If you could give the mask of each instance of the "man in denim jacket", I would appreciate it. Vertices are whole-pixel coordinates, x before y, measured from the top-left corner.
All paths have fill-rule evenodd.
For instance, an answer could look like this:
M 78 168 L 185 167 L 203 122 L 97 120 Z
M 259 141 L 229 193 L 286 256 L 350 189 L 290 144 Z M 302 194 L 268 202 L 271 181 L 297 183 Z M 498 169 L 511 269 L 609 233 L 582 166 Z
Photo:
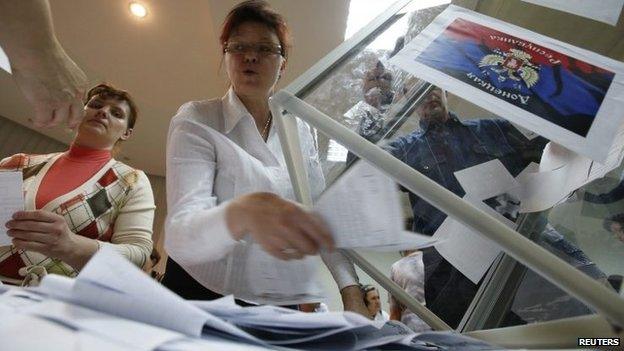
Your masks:
M 420 118 L 420 129 L 393 141 L 385 148 L 393 155 L 460 197 L 466 193 L 455 177 L 454 172 L 498 158 L 509 172 L 515 177 L 531 162 L 539 162 L 542 150 L 548 141 L 541 137 L 529 140 L 507 121 L 500 119 L 485 119 L 461 121 L 447 107 L 446 92 L 435 87 L 416 110 Z M 457 327 L 476 292 L 478 285 L 474 284 L 450 264 L 433 247 L 423 251 L 423 260 L 425 268 L 425 300 L 428 308 L 453 327 Z M 432 236 L 447 216 L 412 192 L 409 196 L 414 218 L 412 227 L 413 231 Z M 570 257 L 569 262 L 575 266 L 593 265 L 581 251 L 582 257 Z M 561 246 L 561 239 L 550 244 L 556 249 Z
M 530 141 L 507 121 L 500 119 L 485 119 L 460 121 L 456 115 L 447 110 L 446 93 L 439 88 L 435 88 L 418 107 L 416 111 L 420 118 L 421 129 L 393 141 L 385 148 L 393 155 L 439 184 L 461 197 L 465 192 L 455 177 L 454 172 L 498 158 L 515 178 L 530 162 L 539 162 L 541 154 L 547 140 L 540 137 Z M 445 219 L 446 215 L 415 195 L 409 194 L 414 216 L 413 230 L 425 234 L 432 235 Z

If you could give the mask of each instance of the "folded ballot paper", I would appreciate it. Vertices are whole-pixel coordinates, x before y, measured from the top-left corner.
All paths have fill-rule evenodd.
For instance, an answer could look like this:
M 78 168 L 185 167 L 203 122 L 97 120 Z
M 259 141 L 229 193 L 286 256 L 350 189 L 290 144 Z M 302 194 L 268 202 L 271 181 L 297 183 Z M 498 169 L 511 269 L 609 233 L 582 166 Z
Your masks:
M 451 345 L 447 347 L 436 347 L 435 350 L 460 350 L 458 346 L 477 345 L 479 350 L 492 349 L 489 345 L 451 333 L 432 333 L 417 335 L 400 322 L 376 322 L 350 312 L 306 313 L 273 306 L 241 307 L 235 304 L 232 296 L 210 301 L 187 301 L 169 291 L 123 258 L 111 248 L 103 247 L 75 279 L 47 274 L 39 287 L 30 289 L 17 288 L 9 289 L 0 296 L 0 335 L 27 325 L 38 325 L 38 333 L 42 338 L 15 338 L 16 345 L 28 345 L 37 350 L 42 344 L 36 340 L 47 340 L 47 332 L 53 334 L 61 348 L 49 344 L 51 350 L 75 348 L 79 345 L 85 349 L 94 350 L 159 350 L 166 351 L 218 349 L 238 350 L 293 349 L 316 350 L 360 350 L 374 348 L 413 350 L 432 350 L 429 339 L 434 340 L 436 345 Z
M 315 204 L 314 209 L 326 222 L 334 235 L 336 247 L 341 248 L 365 248 L 370 250 L 387 251 L 393 251 L 422 248 L 432 246 L 435 242 L 430 236 L 404 231 L 404 222 L 398 187 L 394 181 L 371 165 L 364 161 L 360 160 L 350 168 L 333 184 L 322 194 Z
M 259 340 L 228 323 L 194 306 L 156 282 L 137 268 L 111 248 L 103 246 L 83 269 L 76 279 L 70 279 L 55 275 L 47 275 L 43 280 L 38 290 L 60 300 L 120 317 L 134 320 L 170 330 L 189 336 L 200 337 L 204 331 L 209 330 L 229 335 L 252 342 L 259 342 Z

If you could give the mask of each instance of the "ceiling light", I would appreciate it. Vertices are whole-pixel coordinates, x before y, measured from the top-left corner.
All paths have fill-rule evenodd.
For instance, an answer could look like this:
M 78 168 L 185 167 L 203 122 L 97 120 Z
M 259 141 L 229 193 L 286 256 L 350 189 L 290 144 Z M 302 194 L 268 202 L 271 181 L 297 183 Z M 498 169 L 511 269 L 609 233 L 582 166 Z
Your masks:
M 130 12 L 135 16 L 140 18 L 144 18 L 147 14 L 147 10 L 145 6 L 141 4 L 136 2 L 132 2 L 129 6 Z

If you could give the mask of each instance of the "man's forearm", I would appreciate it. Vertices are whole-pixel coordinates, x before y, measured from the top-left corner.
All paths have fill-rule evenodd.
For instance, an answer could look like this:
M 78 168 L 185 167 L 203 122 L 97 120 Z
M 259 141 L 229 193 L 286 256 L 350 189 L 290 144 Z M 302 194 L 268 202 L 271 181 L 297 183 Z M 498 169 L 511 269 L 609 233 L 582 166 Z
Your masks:
M 354 285 L 359 286 L 359 280 L 352 262 L 339 250 L 332 252 L 324 252 L 320 255 L 322 259 L 332 275 L 338 286 L 338 289 L 341 290 L 346 287 Z
M 30 119 L 35 127 L 53 127 L 61 123 L 66 123 L 72 129 L 76 127 L 83 117 L 82 108 L 82 100 L 88 81 L 86 75 L 66 53 L 54 33 L 50 6 L 47 0 L 0 0 L 0 43 L 10 62 L 12 76 L 17 85 L 33 108 L 34 112 Z
M 51 13 L 49 4 L 47 0 L 0 0 L 0 44 L 13 64 L 17 61 L 28 58 L 34 52 L 40 53 L 46 50 L 54 51 L 59 45 L 54 33 Z
M 364 297 L 360 288 L 358 277 L 352 262 L 339 249 L 331 253 L 323 253 L 321 257 L 328 268 L 337 284 L 342 299 L 344 310 L 358 313 L 369 318 L 368 311 L 364 303 Z
M 391 320 L 395 320 L 400 321 L 402 313 L 401 310 L 398 305 L 394 304 L 391 304 L 390 310 L 390 314 L 389 319 Z
M 344 288 L 340 290 L 342 300 L 345 311 L 349 311 L 357 313 L 368 318 L 372 318 L 371 317 L 368 310 L 364 302 L 364 295 L 359 285 L 351 285 Z

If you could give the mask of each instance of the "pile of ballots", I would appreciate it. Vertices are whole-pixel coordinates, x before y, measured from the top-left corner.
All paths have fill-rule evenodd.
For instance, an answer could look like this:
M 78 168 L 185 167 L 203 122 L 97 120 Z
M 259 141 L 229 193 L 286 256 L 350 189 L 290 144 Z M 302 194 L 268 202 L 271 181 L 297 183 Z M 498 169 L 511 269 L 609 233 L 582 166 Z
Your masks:
M 231 295 L 217 300 L 209 301 L 193 301 L 196 306 L 237 326 L 252 335 L 274 346 L 308 350 L 439 350 L 487 350 L 498 349 L 480 341 L 452 333 L 439 333 L 433 332 L 416 334 L 400 322 L 393 321 L 383 322 L 375 322 L 350 312 L 305 313 L 276 306 L 241 307 L 236 305 Z
M 42 349 L 53 350 L 79 349 L 98 350 L 159 350 L 166 351 L 215 349 L 234 350 L 280 350 L 293 349 L 316 350 L 484 350 L 500 349 L 454 333 L 433 332 L 416 334 L 399 322 L 374 322 L 351 312 L 306 313 L 273 306 L 239 307 L 231 296 L 211 301 L 187 301 L 166 289 L 119 255 L 114 249 L 103 247 L 90 261 L 75 279 L 48 274 L 37 288 L 10 288 L 0 285 L 0 338 L 11 340 L 12 350 Z M 25 330 L 37 331 L 26 335 L 15 334 Z

